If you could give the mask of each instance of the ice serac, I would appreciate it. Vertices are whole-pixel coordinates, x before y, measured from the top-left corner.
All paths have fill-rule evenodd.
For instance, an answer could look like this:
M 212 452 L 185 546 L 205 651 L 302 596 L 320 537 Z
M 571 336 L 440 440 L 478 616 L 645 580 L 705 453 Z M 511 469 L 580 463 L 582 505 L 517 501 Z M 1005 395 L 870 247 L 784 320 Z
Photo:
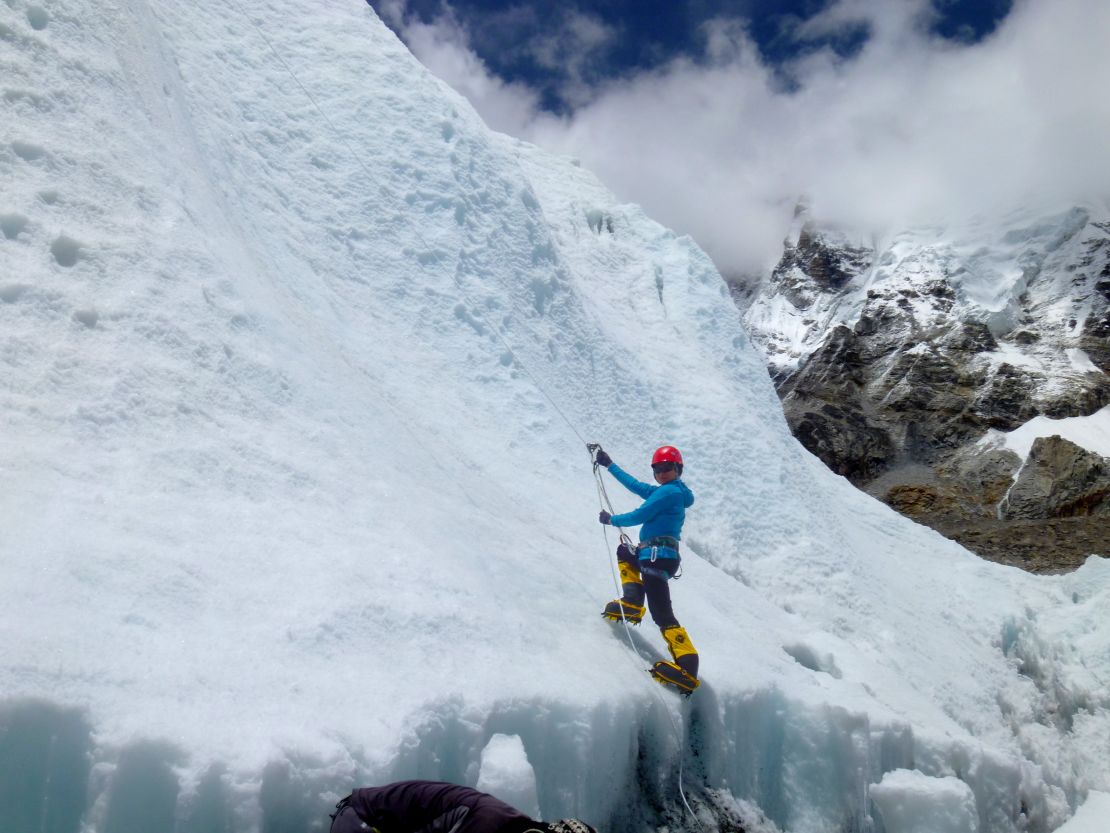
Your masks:
M 979 829 L 974 796 L 967 784 L 954 777 L 930 778 L 915 770 L 896 770 L 884 775 L 883 780 L 871 789 L 871 796 L 879 810 L 887 833 L 974 833 Z
M 847 487 L 796 445 L 719 275 L 697 246 L 616 200 L 586 170 L 487 130 L 467 104 L 422 69 L 362 2 L 246 9 L 235 3 L 75 2 L 49 11 L 16 0 L 0 5 L 0 175 L 0 380 L 0 525 L 4 581 L 0 611 L 0 830 L 308 831 L 321 829 L 331 803 L 353 786 L 409 776 L 497 784 L 494 736 L 516 737 L 510 771 L 534 770 L 536 805 L 543 817 L 580 816 L 611 832 L 690 826 L 676 788 L 680 761 L 688 800 L 710 828 L 882 831 L 868 791 L 896 768 L 966 783 L 983 832 L 1050 831 L 1093 790 L 1106 790 L 1108 563 L 1095 558 L 1071 576 L 1043 580 L 986 564 Z M 668 441 L 682 448 L 694 492 L 675 609 L 701 653 L 705 684 L 687 704 L 667 697 L 643 673 L 663 645 L 651 630 L 633 637 L 639 657 L 597 615 L 614 590 L 582 439 L 595 439 L 642 477 L 651 448 Z

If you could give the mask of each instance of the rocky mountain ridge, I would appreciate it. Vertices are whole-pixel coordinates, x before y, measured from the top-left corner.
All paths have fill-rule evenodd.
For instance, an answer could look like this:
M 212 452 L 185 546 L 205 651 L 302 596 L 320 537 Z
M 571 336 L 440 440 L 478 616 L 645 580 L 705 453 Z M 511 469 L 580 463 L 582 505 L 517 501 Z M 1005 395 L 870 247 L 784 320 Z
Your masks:
M 1036 418 L 1090 417 L 1110 405 L 1110 209 L 1089 204 L 1047 214 L 1017 211 L 999 221 L 976 220 L 957 227 L 922 227 L 867 241 L 817 223 L 801 207 L 777 267 L 752 292 L 743 314 L 753 340 L 764 353 L 794 436 L 832 469 L 900 511 L 956 539 L 986 557 L 1038 570 L 1066 569 L 1093 553 L 1110 554 L 1110 459 L 1067 440 L 1035 442 L 1027 458 L 1005 447 L 1005 436 Z

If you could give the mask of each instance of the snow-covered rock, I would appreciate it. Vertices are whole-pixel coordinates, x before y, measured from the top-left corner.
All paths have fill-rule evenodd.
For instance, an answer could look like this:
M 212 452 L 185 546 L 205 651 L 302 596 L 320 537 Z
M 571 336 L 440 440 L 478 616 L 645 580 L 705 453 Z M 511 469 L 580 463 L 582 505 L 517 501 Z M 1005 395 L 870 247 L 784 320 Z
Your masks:
M 849 487 L 796 444 L 721 278 L 699 247 L 616 200 L 586 170 L 489 131 L 464 101 L 426 73 L 362 2 L 256 8 L 215 2 L 40 5 L 0 3 L 0 415 L 0 595 L 0 829 L 6 831 L 310 831 L 323 829 L 331 804 L 353 786 L 409 776 L 527 788 L 527 761 L 543 817 L 580 816 L 608 832 L 692 828 L 686 801 L 709 829 L 878 831 L 868 790 L 896 768 L 960 779 L 973 793 L 984 833 L 1052 830 L 1093 790 L 1110 790 L 1106 754 L 1110 562 L 1094 558 L 1072 575 L 1044 579 L 988 564 Z M 705 685 L 687 702 L 656 687 L 643 670 L 663 649 L 657 633 L 615 634 L 597 614 L 616 589 L 584 442 L 590 439 L 642 477 L 656 444 L 678 444 L 696 500 L 684 534 L 684 576 L 674 587 L 675 608 L 701 653 Z
M 1110 402 L 1110 209 L 1091 204 L 1051 213 L 1016 212 L 991 224 L 984 219 L 912 230 L 865 240 L 819 225 L 801 208 L 779 265 L 754 292 L 744 314 L 754 341 L 765 354 L 794 434 L 830 467 L 896 508 L 992 557 L 1023 563 L 1014 546 L 1014 524 L 999 523 L 1000 503 L 1023 460 L 999 457 L 983 439 L 1020 430 L 1038 421 L 1087 420 Z M 1091 553 L 1106 554 L 1110 524 L 1074 521 L 1057 548 L 1058 564 L 1076 564 Z M 1031 539 L 1049 537 L 1060 517 L 1047 517 L 1040 528 L 1024 533 Z M 1083 499 L 1092 506 L 1101 500 L 1097 488 Z

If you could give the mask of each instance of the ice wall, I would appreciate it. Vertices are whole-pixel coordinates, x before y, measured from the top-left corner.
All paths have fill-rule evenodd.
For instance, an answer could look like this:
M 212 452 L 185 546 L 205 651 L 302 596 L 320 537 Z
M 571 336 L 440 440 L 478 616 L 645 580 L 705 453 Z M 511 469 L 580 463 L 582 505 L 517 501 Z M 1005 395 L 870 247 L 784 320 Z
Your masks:
M 233 3 L 71 3 L 54 9 L 12 0 L 0 6 L 0 175 L 0 402 L 5 432 L 0 454 L 1 593 L 0 830 L 121 832 L 140 829 L 302 831 L 322 829 L 330 803 L 352 786 L 402 776 L 478 782 L 482 752 L 496 733 L 520 737 L 544 817 L 580 815 L 613 832 L 690 826 L 676 791 L 680 761 L 689 799 L 711 828 L 882 831 L 868 789 L 894 768 L 960 779 L 975 797 L 981 831 L 1050 830 L 1092 789 L 1110 789 L 1099 745 L 1107 736 L 1106 697 L 1093 681 L 1106 638 L 1085 624 L 1106 607 L 1110 577 L 1100 561 L 1073 577 L 1039 580 L 986 564 L 852 491 L 796 446 L 716 269 L 696 246 L 619 202 L 578 165 L 489 132 L 466 104 L 425 72 L 362 3 L 244 9 Z M 702 653 L 706 684 L 688 704 L 662 698 L 641 671 L 662 649 L 649 627 L 629 645 L 596 615 L 614 589 L 582 439 L 596 439 L 641 476 L 650 450 L 664 440 L 681 446 L 698 501 L 687 525 L 685 575 L 674 587 L 676 609 Z

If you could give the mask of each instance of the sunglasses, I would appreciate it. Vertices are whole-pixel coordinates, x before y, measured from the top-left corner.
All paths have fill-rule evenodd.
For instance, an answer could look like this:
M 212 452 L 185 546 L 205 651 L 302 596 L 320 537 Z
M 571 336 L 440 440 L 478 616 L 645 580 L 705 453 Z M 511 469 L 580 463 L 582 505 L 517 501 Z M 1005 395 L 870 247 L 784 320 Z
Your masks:
M 654 473 L 663 473 L 675 470 L 676 464 L 672 462 L 660 462 L 652 465 L 651 467 Z

